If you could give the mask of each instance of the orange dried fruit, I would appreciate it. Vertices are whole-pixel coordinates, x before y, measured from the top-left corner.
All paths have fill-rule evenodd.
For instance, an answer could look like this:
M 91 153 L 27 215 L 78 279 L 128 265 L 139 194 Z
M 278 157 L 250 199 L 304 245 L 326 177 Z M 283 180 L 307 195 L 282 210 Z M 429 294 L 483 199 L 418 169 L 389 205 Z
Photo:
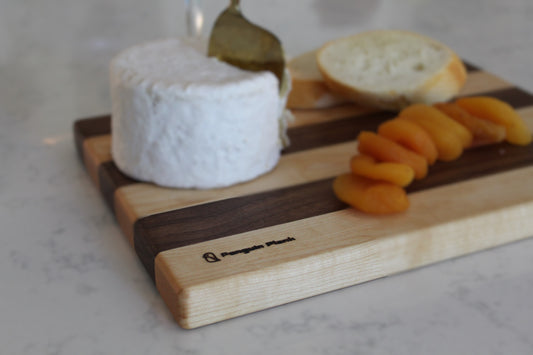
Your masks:
M 413 104 L 400 112 L 400 117 L 405 116 L 423 117 L 434 125 L 440 127 L 440 129 L 452 132 L 458 137 L 462 144 L 463 148 L 469 147 L 471 145 L 473 138 L 472 133 L 464 126 L 458 123 L 436 108 L 425 104 Z
M 438 154 L 438 160 L 445 161 L 451 161 L 456 159 L 463 153 L 463 144 L 455 133 L 443 127 L 422 115 L 402 115 L 398 118 L 407 120 L 417 124 L 428 133 L 435 144 Z
M 367 131 L 362 131 L 357 138 L 359 152 L 370 156 L 381 162 L 391 162 L 404 164 L 409 166 L 414 170 L 416 179 L 422 179 L 427 175 L 428 169 L 428 164 L 426 159 L 422 156 L 390 140 L 375 133 Z
M 472 133 L 473 137 L 472 145 L 476 146 L 501 142 L 506 138 L 506 130 L 504 126 L 482 119 L 471 114 L 455 103 L 437 103 L 433 105 L 441 111 L 467 128 Z
M 406 120 L 394 119 L 382 123 L 378 128 L 378 134 L 395 142 L 425 157 L 430 165 L 434 164 L 438 156 L 438 152 L 435 144 L 428 133 L 418 125 Z
M 359 210 L 366 213 L 377 214 L 389 214 L 402 212 L 408 209 L 409 205 L 409 201 L 406 193 L 404 189 L 394 184 L 374 180 L 355 175 L 350 173 L 346 173 L 335 178 L 333 185 L 333 191 L 338 199 Z
M 408 185 L 413 181 L 415 173 L 411 167 L 404 164 L 389 162 L 378 162 L 372 157 L 364 154 L 360 154 L 352 157 L 350 161 L 351 172 L 356 175 L 376 180 L 388 182 L 400 186 L 404 187 Z
M 510 143 L 518 145 L 528 145 L 532 140 L 532 135 L 530 131 L 520 115 L 514 109 L 511 105 L 501 100 L 491 97 L 481 96 L 461 98 L 456 100 L 456 104 L 471 114 L 478 117 L 506 127 L 506 140 Z

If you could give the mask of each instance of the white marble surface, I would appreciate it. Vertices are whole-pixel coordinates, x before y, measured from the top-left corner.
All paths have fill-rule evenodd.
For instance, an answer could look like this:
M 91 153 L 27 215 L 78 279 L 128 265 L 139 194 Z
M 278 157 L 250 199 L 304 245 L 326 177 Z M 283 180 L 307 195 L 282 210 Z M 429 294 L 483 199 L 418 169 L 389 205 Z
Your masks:
M 148 277 L 79 162 L 74 149 L 70 125 L 77 118 L 110 112 L 107 70 L 109 59 L 119 50 L 140 41 L 184 34 L 183 3 L 176 0 L 47 0 L 1 0 L 0 7 L 0 223 L 2 227 L 0 255 L 0 354 L 475 354 L 533 354 L 533 238 L 487 251 L 190 331 L 182 330 L 175 324 Z M 249 18 L 276 31 L 290 55 L 321 45 L 325 40 L 371 28 L 400 28 L 416 30 L 446 42 L 467 59 L 533 92 L 533 2 L 529 0 L 358 0 L 273 0 L 269 1 L 247 0 L 242 5 Z M 203 0 L 206 24 L 210 24 L 227 1 Z

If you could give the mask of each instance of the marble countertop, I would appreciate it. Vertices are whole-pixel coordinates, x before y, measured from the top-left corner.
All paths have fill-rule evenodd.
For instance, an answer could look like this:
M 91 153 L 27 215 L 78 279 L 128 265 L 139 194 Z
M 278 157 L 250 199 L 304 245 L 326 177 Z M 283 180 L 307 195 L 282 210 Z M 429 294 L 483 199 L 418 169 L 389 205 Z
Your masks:
M 2 246 L 0 250 L 0 336 L 1 354 L 446 354 L 533 354 L 533 238 L 523 241 L 241 317 L 193 330 L 179 329 L 75 154 L 71 126 L 75 119 L 110 112 L 107 66 L 113 54 L 140 41 L 185 34 L 184 6 L 181 1 L 98 0 L 88 1 L 3 0 L 0 18 L 0 218 Z M 277 32 L 290 56 L 318 47 L 326 40 L 372 28 L 398 28 L 415 30 L 445 42 L 470 61 L 533 93 L 533 2 L 529 0 L 358 0 L 274 0 L 267 1 L 243 1 L 243 11 L 256 22 Z M 228 1 L 202 0 L 206 25 L 210 24 Z M 531 189 L 531 182 L 521 182 Z

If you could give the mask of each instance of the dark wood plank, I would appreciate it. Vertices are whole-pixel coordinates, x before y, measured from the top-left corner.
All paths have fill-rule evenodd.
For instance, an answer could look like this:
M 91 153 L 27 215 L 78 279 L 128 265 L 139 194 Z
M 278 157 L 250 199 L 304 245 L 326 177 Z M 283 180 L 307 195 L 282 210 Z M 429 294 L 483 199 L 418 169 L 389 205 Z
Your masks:
M 481 70 L 481 68 L 468 61 L 463 59 L 463 63 L 465 64 L 466 69 L 468 73 L 479 71 Z
M 98 173 L 100 191 L 106 203 L 113 213 L 115 215 L 114 204 L 114 194 L 117 189 L 123 186 L 129 185 L 139 182 L 131 178 L 121 172 L 113 161 L 103 163 L 99 166 Z
M 287 154 L 320 147 L 352 141 L 354 141 L 360 131 L 366 130 L 375 131 L 380 123 L 395 117 L 395 114 L 390 112 L 378 112 L 378 113 L 356 116 L 352 116 L 340 119 L 293 128 L 287 131 L 290 141 L 290 146 L 284 149 L 283 153 Z
M 103 115 L 89 118 L 81 119 L 74 122 L 73 127 L 73 131 L 75 144 L 76 148 L 79 158 L 83 161 L 83 144 L 84 140 L 93 136 L 111 134 L 111 115 Z
M 517 87 L 510 87 L 512 88 L 507 88 L 488 92 L 472 94 L 466 96 L 488 96 L 496 98 L 501 100 L 507 103 L 516 109 L 528 106 L 533 105 L 533 95 L 530 93 Z
M 421 180 L 416 180 L 405 189 L 409 193 L 427 189 L 448 184 L 467 180 L 522 167 L 528 166 L 533 164 L 533 144 L 526 146 L 518 146 L 505 143 L 477 147 L 468 150 L 457 160 L 450 162 L 438 162 L 429 168 L 428 176 Z
M 290 146 L 285 149 L 283 153 L 293 153 L 304 150 L 355 140 L 360 131 L 366 130 L 375 131 L 380 123 L 395 117 L 397 113 L 387 112 L 380 112 L 357 116 L 352 116 L 332 121 L 320 123 L 289 129 L 288 134 L 291 142 Z M 478 96 L 482 95 L 497 98 L 506 102 L 517 109 L 526 106 L 533 105 L 533 95 L 516 87 L 482 93 L 478 93 L 471 96 Z

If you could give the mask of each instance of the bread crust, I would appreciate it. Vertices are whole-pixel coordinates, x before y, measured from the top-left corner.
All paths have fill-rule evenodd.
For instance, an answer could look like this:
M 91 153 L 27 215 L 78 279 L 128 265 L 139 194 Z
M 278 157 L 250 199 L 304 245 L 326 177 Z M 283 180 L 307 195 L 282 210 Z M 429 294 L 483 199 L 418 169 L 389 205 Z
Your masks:
M 316 67 L 312 68 L 302 63 L 311 60 L 316 60 L 316 50 L 299 55 L 288 62 L 288 68 L 291 75 L 292 89 L 288 96 L 287 105 L 288 109 L 313 109 L 333 107 L 347 102 L 347 100 L 333 93 L 326 84 Z
M 437 102 L 447 101 L 456 95 L 464 85 L 467 75 L 465 65 L 455 52 L 445 45 L 431 38 L 407 31 L 391 30 L 376 30 L 378 31 L 365 32 L 339 40 L 351 39 L 356 40 L 371 33 L 382 32 L 393 32 L 421 38 L 428 43 L 435 44 L 444 49 L 449 53 L 449 58 L 446 64 L 433 75 L 425 80 L 417 87 L 411 90 L 400 91 L 392 90 L 386 90 L 378 92 L 372 92 L 355 86 L 333 77 L 328 68 L 328 64 L 321 61 L 321 55 L 323 51 L 338 40 L 329 41 L 317 51 L 317 62 L 318 68 L 321 73 L 326 84 L 331 91 L 357 103 L 363 105 L 391 111 L 398 111 L 413 103 L 420 103 L 431 104 Z
M 287 102 L 287 107 L 291 109 L 311 109 L 333 107 L 347 101 L 332 93 L 329 88 L 323 80 L 309 80 L 296 78 L 292 78 L 292 89 Z

